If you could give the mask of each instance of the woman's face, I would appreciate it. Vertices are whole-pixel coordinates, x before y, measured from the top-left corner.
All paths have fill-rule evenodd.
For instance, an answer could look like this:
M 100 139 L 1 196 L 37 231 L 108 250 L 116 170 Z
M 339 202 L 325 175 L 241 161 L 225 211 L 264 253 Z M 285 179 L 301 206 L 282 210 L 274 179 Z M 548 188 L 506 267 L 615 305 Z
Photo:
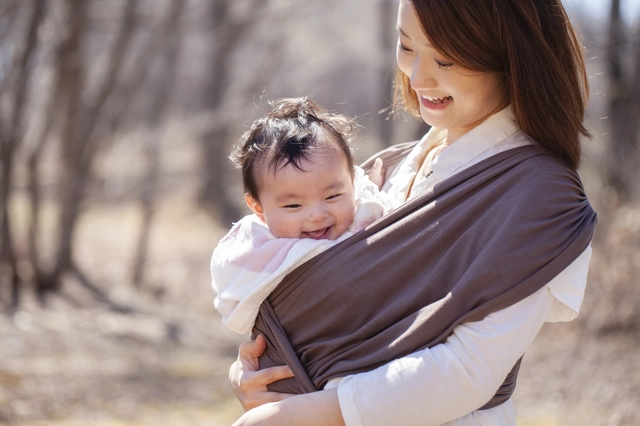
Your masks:
M 416 93 L 420 104 L 421 115 L 425 122 L 434 127 L 448 130 L 447 140 L 450 144 L 481 123 L 490 116 L 508 105 L 508 99 L 498 73 L 472 71 L 464 68 L 436 51 L 424 34 L 418 18 L 410 1 L 400 0 L 397 26 L 398 30 L 397 61 L 400 70 L 410 78 L 411 86 Z

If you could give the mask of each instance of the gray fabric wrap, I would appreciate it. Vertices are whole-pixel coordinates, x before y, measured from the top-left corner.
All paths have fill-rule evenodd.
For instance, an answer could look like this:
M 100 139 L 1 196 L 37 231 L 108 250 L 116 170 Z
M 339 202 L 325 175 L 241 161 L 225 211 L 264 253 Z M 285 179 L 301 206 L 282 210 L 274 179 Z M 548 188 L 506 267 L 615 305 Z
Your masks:
M 408 202 L 355 235 L 308 261 L 289 274 L 261 306 L 252 335 L 265 334 L 268 347 L 260 359 L 260 368 L 288 364 L 296 376 L 268 386 L 271 391 L 304 393 L 322 389 L 330 379 L 371 370 L 392 360 L 445 341 L 458 324 L 480 320 L 529 296 L 549 282 L 576 259 L 590 244 L 597 218 L 586 197 L 578 175 L 537 146 L 527 146 L 506 151 L 491 157 L 445 180 L 426 193 Z M 481 409 L 491 408 L 505 402 L 513 392 L 519 367 L 518 361 L 494 396 Z M 403 157 L 415 143 L 394 147 L 382 155 L 388 168 Z

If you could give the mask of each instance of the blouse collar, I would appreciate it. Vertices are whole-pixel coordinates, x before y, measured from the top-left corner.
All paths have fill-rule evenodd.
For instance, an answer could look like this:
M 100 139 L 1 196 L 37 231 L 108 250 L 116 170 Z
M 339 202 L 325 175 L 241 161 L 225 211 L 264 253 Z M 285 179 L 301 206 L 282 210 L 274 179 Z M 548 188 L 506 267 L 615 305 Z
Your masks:
M 432 171 L 442 179 L 450 176 L 460 168 L 487 150 L 492 148 L 499 143 L 516 133 L 519 129 L 515 121 L 511 106 L 507 106 L 506 108 L 494 114 L 450 145 L 447 145 L 431 164 Z
M 484 152 L 493 148 L 498 144 L 519 131 L 511 106 L 507 107 L 491 116 L 450 145 L 446 145 L 447 132 L 445 129 L 431 128 L 402 163 L 401 163 L 394 176 L 389 179 L 388 191 L 392 199 L 398 202 L 404 201 L 425 158 L 430 150 L 437 146 L 445 144 L 444 149 L 435 157 L 430 165 L 433 176 L 432 184 L 439 182 L 464 168 L 469 163 Z

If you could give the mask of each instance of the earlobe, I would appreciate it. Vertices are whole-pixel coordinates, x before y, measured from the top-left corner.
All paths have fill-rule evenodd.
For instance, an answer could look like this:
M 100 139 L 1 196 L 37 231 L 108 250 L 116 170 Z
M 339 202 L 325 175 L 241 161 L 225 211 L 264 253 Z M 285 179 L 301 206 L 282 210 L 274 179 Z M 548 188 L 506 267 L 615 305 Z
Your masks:
M 266 223 L 264 216 L 264 211 L 260 202 L 252 197 L 249 193 L 245 193 L 244 198 L 245 196 L 245 201 L 248 206 L 252 211 L 261 221 Z

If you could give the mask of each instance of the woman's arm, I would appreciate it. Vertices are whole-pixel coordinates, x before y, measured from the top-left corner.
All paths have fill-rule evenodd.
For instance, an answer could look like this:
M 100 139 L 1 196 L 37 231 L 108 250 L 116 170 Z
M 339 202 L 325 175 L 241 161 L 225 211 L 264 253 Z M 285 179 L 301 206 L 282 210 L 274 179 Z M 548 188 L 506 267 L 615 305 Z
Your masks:
M 560 291 L 580 299 L 571 305 L 578 312 L 582 296 L 570 294 L 572 289 L 584 290 L 592 250 L 588 247 L 578 258 L 546 286 L 527 298 L 509 307 L 491 314 L 481 321 L 463 324 L 455 328 L 453 333 L 444 343 L 406 357 L 401 358 L 370 372 L 347 377 L 338 385 L 339 402 L 346 425 L 383 425 L 393 423 L 399 420 L 398 424 L 438 425 L 466 415 L 483 405 L 491 398 L 514 364 L 524 353 L 546 320 L 571 319 L 558 317 L 557 305 L 568 301 L 559 302 Z
M 489 315 L 484 320 L 460 325 L 444 343 L 399 359 L 372 371 L 347 377 L 338 386 L 339 401 L 346 425 L 384 425 L 394 423 L 408 425 L 439 425 L 464 416 L 484 405 L 494 394 L 515 363 L 523 354 L 540 329 L 553 302 L 553 297 L 545 286 L 533 295 L 507 308 Z
M 269 426 L 295 425 L 299 426 L 343 426 L 344 422 L 340 410 L 338 399 L 337 390 L 335 389 L 294 396 L 278 402 L 262 405 L 245 413 L 233 426 L 248 426 L 252 425 Z

